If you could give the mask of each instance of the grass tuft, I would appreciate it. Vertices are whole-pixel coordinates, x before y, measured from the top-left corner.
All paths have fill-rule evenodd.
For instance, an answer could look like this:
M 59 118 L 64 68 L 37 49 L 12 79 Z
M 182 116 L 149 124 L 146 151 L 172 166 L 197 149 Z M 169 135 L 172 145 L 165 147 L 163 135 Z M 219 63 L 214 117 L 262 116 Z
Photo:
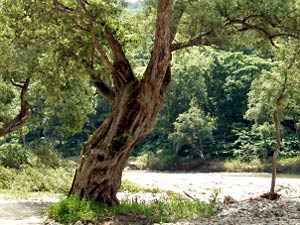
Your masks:
M 140 185 L 130 181 L 126 179 L 122 181 L 121 187 L 119 191 L 122 192 L 126 191 L 130 193 L 135 193 L 139 192 L 146 193 L 159 193 L 163 192 L 156 187 L 148 187 L 140 186 Z
M 111 207 L 107 207 L 84 199 L 81 200 L 73 196 L 71 196 L 58 203 L 56 203 L 50 206 L 48 216 L 52 219 L 63 224 L 69 224 L 81 220 L 81 221 L 86 220 L 99 221 L 104 218 L 127 214 L 132 214 L 141 216 L 147 220 L 147 223 L 174 222 L 180 219 L 192 219 L 194 218 L 212 215 L 214 210 L 215 202 L 204 203 L 197 200 L 191 201 L 187 199 L 179 198 L 175 196 L 168 196 L 149 202 L 140 202 L 127 199 L 122 200 L 120 205 Z

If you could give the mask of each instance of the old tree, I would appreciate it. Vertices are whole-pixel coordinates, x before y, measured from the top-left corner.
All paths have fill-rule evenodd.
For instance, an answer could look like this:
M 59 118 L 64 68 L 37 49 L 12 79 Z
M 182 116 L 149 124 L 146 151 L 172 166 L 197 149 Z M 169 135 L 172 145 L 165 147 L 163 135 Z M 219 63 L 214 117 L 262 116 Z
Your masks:
M 281 41 L 289 42 L 297 40 L 300 31 L 299 2 L 295 0 L 264 0 L 260 1 L 228 0 L 209 1 L 205 0 L 173 0 L 145 1 L 146 14 L 128 15 L 124 9 L 125 3 L 121 0 L 16 0 L 2 0 L 1 5 L 1 42 L 7 46 L 1 47 L 2 55 L 7 51 L 13 56 L 5 59 L 8 65 L 12 59 L 18 58 L 25 66 L 10 72 L 5 81 L 14 79 L 20 72 L 25 85 L 34 82 L 35 86 L 43 86 L 48 96 L 55 95 L 61 90 L 76 90 L 78 102 L 83 102 L 81 96 L 88 94 L 87 90 L 92 84 L 98 92 L 112 107 L 112 112 L 95 132 L 82 151 L 70 193 L 109 205 L 119 204 L 116 194 L 120 186 L 122 173 L 128 158 L 135 145 L 151 132 L 156 117 L 162 105 L 168 86 L 171 81 L 171 53 L 193 46 L 211 46 L 236 49 L 245 46 L 261 47 L 265 50 Z M 148 57 L 148 62 L 142 75 L 135 71 L 135 60 L 131 52 L 141 52 Z M 26 109 L 30 106 L 21 98 Z M 26 60 L 28 56 L 32 60 Z

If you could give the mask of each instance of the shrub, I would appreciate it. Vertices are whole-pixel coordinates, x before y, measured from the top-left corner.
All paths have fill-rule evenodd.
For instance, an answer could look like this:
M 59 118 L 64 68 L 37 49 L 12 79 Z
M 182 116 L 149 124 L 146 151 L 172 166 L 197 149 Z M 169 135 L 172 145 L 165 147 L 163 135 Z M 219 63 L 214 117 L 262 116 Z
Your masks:
M 16 170 L 14 169 L 9 169 L 2 166 L 0 166 L 0 189 L 10 189 L 11 187 L 11 185 L 15 176 L 16 172 Z
M 11 168 L 20 169 L 21 167 L 21 165 L 29 163 L 28 159 L 29 159 L 31 155 L 32 155 L 30 151 L 22 146 L 22 145 L 15 143 L 6 143 L 1 145 L 0 146 L 0 161 L 3 166 Z
M 42 144 L 40 145 L 39 145 L 33 149 L 34 154 L 38 157 L 40 163 L 46 166 L 51 166 L 49 167 L 55 168 L 59 166 L 61 161 L 61 157 L 59 153 L 54 149 L 48 146 Z

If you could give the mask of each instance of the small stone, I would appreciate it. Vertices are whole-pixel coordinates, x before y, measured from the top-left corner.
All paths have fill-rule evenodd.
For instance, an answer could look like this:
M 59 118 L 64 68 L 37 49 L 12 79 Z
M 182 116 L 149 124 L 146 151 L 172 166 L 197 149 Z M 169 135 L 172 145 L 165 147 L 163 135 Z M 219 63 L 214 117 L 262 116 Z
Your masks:
M 74 225 L 84 225 L 81 221 L 77 221 Z

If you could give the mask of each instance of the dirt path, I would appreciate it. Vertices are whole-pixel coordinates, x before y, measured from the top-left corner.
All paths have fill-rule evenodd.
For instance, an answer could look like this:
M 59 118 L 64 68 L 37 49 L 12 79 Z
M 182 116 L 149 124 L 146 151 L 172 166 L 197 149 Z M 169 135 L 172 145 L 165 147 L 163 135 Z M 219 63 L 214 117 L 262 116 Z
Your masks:
M 4 200 L 0 200 L 0 225 L 38 225 L 43 224 L 43 213 L 48 203 L 44 202 L 40 202 L 20 201 Z
M 59 195 L 47 196 L 36 196 L 27 200 L 11 200 L 13 199 L 5 200 L 5 194 L 0 194 L 0 225 L 40 225 L 44 224 L 45 218 L 45 211 L 50 203 L 56 202 L 60 198 Z

